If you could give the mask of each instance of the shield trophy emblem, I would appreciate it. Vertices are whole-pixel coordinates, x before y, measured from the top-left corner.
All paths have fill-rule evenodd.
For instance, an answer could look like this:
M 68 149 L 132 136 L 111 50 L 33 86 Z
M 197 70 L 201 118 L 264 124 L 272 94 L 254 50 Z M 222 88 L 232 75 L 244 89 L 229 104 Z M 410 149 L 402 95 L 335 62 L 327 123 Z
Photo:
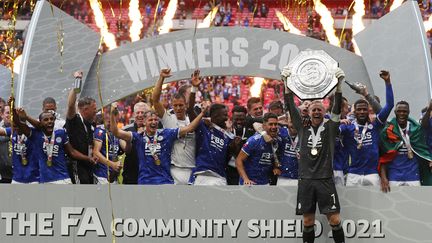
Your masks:
M 322 99 L 327 95 L 337 86 L 338 82 L 337 78 L 335 76 L 336 69 L 338 68 L 338 63 L 332 57 L 322 50 L 308 50 L 302 51 L 283 69 L 288 69 L 292 72 L 290 76 L 286 78 L 286 86 L 297 96 L 303 100 L 307 100 Z

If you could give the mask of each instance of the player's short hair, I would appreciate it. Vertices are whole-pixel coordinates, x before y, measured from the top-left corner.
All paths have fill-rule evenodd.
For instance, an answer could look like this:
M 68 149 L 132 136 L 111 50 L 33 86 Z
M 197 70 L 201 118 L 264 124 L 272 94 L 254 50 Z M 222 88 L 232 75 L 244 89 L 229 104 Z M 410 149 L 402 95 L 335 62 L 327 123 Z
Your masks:
M 141 107 L 145 110 L 144 111 L 150 110 L 151 109 L 149 105 L 146 103 L 139 101 L 141 102 L 137 102 L 133 107 L 133 111 L 135 112 L 139 107 Z
M 251 109 L 252 105 L 256 103 L 261 103 L 261 99 L 257 97 L 252 97 L 248 99 L 247 104 L 247 109 Z
M 210 107 L 209 113 L 211 117 L 214 113 L 215 113 L 219 111 L 219 110 L 226 109 L 226 106 L 222 104 L 214 103 L 216 104 L 212 104 Z
M 94 102 L 96 102 L 95 99 L 94 99 L 90 97 L 83 97 L 79 99 L 78 102 L 78 108 L 82 108 L 87 105 L 91 105 Z
M 42 119 L 42 117 L 46 114 L 50 114 L 54 116 L 55 119 L 55 115 L 53 111 L 49 110 L 50 111 L 44 111 L 40 113 L 38 119 L 39 117 L 40 122 Z
M 278 101 L 272 101 L 269 105 L 268 109 L 270 110 L 281 109 L 283 110 L 283 105 L 281 101 L 277 100 Z
M 276 114 L 269 112 L 267 113 L 265 113 L 263 117 L 263 122 L 268 122 L 270 118 L 271 119 L 273 118 L 277 120 L 278 120 L 278 116 Z
M 178 92 L 179 93 L 175 93 L 172 97 L 172 100 L 177 99 L 184 99 L 182 100 L 186 101 L 186 97 L 182 94 Z
M 47 104 L 56 104 L 56 102 L 54 98 L 50 97 L 47 97 L 43 100 L 42 105 L 45 106 Z
M 311 102 L 309 106 L 309 110 L 312 108 L 310 107 L 317 106 L 315 105 L 321 106 L 324 110 L 325 108 L 322 102 L 323 101 L 318 100 L 315 100 L 311 101 Z
M 402 100 L 398 102 L 397 102 L 395 106 L 395 108 L 400 105 L 406 105 L 408 108 L 409 110 L 410 107 L 408 102 L 403 100 Z
M 243 106 L 237 105 L 233 107 L 232 112 L 232 113 L 237 112 L 247 113 L 247 109 Z
M 151 110 L 153 109 L 149 110 L 144 113 L 144 119 L 147 119 L 148 116 L 156 115 L 157 117 L 157 113 L 153 110 Z
M 360 104 L 367 104 L 365 105 L 369 106 L 369 104 L 367 100 L 363 99 L 358 99 L 354 104 L 354 109 L 356 109 L 356 107 Z
M 187 90 L 192 87 L 191 86 L 190 84 L 186 84 L 182 86 L 178 89 L 178 93 L 184 96 L 185 98 Z

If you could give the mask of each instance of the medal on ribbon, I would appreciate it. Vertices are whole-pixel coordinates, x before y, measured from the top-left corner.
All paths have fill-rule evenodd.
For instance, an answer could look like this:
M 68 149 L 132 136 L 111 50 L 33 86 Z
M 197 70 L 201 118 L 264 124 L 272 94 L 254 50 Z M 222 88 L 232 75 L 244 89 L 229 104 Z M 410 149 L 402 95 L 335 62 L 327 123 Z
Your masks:
M 359 138 L 357 138 L 359 133 L 359 126 L 357 122 L 354 122 L 355 128 L 355 139 L 357 142 L 357 149 L 360 150 L 363 146 L 363 139 L 365 136 L 367 131 L 368 125 L 367 121 L 363 128 Z
M 18 135 L 17 138 L 17 148 L 21 157 L 21 163 L 24 167 L 25 166 L 28 164 L 28 161 L 26 157 L 26 148 L 24 143 L 25 137 L 25 135 Z
M 399 125 L 398 127 L 402 137 L 403 142 L 405 145 L 408 151 L 407 153 L 407 157 L 410 159 L 413 159 L 414 157 L 414 152 L 410 142 L 409 130 L 410 128 L 410 122 L 408 122 L 405 130 L 403 130 Z
M 47 161 L 46 163 L 48 167 L 51 167 L 53 164 L 53 152 L 55 137 L 55 132 L 53 131 L 52 135 L 50 140 L 48 140 L 48 138 L 44 133 L 44 142 L 46 150 L 47 157 Z
M 145 136 L 145 140 L 146 138 L 148 148 L 154 160 L 154 162 L 156 166 L 160 166 L 161 164 L 161 160 L 160 160 L 158 155 L 157 154 L 157 132 L 156 132 L 153 138 L 154 138 L 152 143 L 151 144 L 150 138 L 146 133 Z
M 312 140 L 312 147 L 310 153 L 313 156 L 317 156 L 318 154 L 317 144 L 321 137 L 321 132 L 324 131 L 324 123 L 325 122 L 321 123 L 317 130 L 317 132 L 316 134 L 312 126 L 311 128 L 310 126 L 309 130 L 311 134 Z

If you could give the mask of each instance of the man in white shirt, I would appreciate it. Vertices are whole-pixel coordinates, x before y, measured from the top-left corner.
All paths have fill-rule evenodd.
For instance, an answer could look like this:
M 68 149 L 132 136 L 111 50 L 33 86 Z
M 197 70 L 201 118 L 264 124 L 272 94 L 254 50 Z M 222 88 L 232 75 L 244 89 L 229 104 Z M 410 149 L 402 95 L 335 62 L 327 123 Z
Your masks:
M 173 110 L 169 111 L 164 108 L 163 104 L 160 100 L 162 86 L 165 79 L 171 76 L 170 69 L 162 69 L 160 72 L 160 76 L 153 91 L 152 98 L 156 114 L 161 118 L 161 122 L 164 128 L 171 128 L 184 127 L 190 124 L 190 119 L 186 116 L 187 104 L 186 99 L 183 95 L 178 93 L 174 95 L 171 102 Z M 192 170 L 195 166 L 195 133 L 188 133 L 185 137 L 175 141 L 172 151 L 171 160 L 171 175 L 176 185 L 188 185 L 191 176 Z M 193 78 L 199 78 L 195 74 Z

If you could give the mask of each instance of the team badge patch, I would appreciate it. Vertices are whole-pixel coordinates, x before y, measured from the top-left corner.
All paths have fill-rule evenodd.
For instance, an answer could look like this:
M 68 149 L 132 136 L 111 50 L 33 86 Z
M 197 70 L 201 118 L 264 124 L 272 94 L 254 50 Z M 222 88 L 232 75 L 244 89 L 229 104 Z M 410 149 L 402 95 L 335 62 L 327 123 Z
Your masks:
M 57 137 L 56 140 L 57 143 L 61 143 L 62 142 L 62 138 L 61 137 Z

